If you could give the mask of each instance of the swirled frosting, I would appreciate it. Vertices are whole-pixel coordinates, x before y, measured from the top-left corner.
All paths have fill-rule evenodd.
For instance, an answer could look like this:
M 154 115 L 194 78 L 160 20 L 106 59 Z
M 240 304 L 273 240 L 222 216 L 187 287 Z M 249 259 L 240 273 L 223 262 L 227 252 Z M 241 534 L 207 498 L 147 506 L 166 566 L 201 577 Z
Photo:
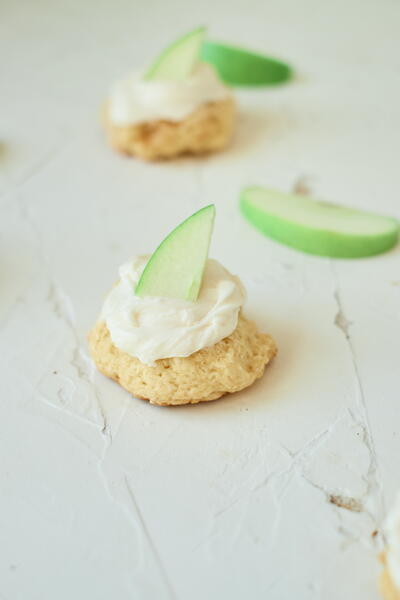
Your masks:
M 181 81 L 161 80 L 144 80 L 141 73 L 134 73 L 126 78 L 117 82 L 112 88 L 110 96 L 109 113 L 111 122 L 119 126 L 125 126 L 158 120 L 163 120 L 179 121 L 184 119 L 203 103 L 222 100 L 230 95 L 230 91 L 219 79 L 213 67 L 205 63 L 199 63 L 192 74 L 187 78 Z
M 105 321 L 114 345 L 147 365 L 154 365 L 155 360 L 171 357 L 186 357 L 199 350 L 213 345 L 233 332 L 237 325 L 238 315 L 245 298 L 245 291 L 238 277 L 231 274 L 216 260 L 208 259 L 204 272 L 201 290 L 196 303 L 177 299 L 158 297 L 139 297 L 135 295 L 135 287 L 150 256 L 139 256 L 119 268 L 120 279 L 107 296 L 100 318 Z

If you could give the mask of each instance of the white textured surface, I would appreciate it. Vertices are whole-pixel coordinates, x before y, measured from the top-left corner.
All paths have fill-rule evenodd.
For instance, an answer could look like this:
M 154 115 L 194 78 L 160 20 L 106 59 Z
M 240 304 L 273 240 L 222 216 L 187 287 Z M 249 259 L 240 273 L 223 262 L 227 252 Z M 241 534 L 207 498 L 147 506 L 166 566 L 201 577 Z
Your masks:
M 308 257 L 265 240 L 239 217 L 236 198 L 241 185 L 264 184 L 288 190 L 305 176 L 316 196 L 399 216 L 398 175 L 400 113 L 398 28 L 400 4 L 392 1 L 292 1 L 202 2 L 56 2 L 2 2 L 0 25 L 1 86 L 0 269 L 1 435 L 0 600 L 217 599 L 376 600 L 377 554 L 380 535 L 372 537 L 399 485 L 400 248 L 382 257 L 344 262 Z M 277 338 L 281 353 L 263 380 L 249 390 L 212 404 L 168 410 L 132 399 L 120 388 L 94 372 L 88 359 L 85 337 L 117 272 L 118 265 L 135 253 L 149 252 L 182 217 L 213 201 L 218 212 L 212 255 L 241 277 L 249 290 L 248 313 Z M 300 76 L 291 86 L 238 93 L 241 111 L 236 139 L 229 152 L 204 160 L 152 165 L 121 158 L 107 149 L 97 120 L 98 106 L 112 81 L 143 62 L 176 35 L 207 21 L 214 36 L 273 52 L 295 63 Z M 353 500 L 353 511 L 329 503 L 331 494 Z

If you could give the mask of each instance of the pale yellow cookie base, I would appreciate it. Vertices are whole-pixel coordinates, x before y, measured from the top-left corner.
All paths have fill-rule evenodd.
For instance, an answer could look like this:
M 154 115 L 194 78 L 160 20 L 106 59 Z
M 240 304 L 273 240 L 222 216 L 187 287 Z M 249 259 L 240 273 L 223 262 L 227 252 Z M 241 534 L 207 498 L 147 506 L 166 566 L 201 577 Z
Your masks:
M 227 393 L 236 392 L 250 385 L 258 378 L 262 376 L 266 365 L 277 353 L 275 342 L 270 336 L 258 332 L 255 324 L 240 315 L 237 327 L 233 333 L 213 346 L 199 351 L 185 358 L 170 358 L 158 360 L 154 367 L 146 365 L 115 347 L 105 323 L 100 320 L 89 335 L 89 343 L 91 354 L 99 371 L 118 382 L 134 396 L 161 405 L 179 405 L 214 400 Z
M 379 581 L 379 589 L 382 596 L 386 600 L 400 600 L 400 590 L 397 589 L 391 577 L 388 569 L 386 565 L 385 554 L 386 553 L 382 553 L 381 558 L 382 563 L 384 564 L 384 568 L 380 576 Z
M 235 103 L 231 97 L 222 101 L 205 103 L 198 108 L 185 119 L 178 122 L 162 120 L 127 126 L 118 126 L 110 122 L 107 105 L 104 114 L 104 122 L 109 143 L 114 149 L 125 154 L 133 155 L 146 160 L 168 159 L 184 154 L 201 154 L 216 151 L 225 147 L 232 135 L 235 115 Z

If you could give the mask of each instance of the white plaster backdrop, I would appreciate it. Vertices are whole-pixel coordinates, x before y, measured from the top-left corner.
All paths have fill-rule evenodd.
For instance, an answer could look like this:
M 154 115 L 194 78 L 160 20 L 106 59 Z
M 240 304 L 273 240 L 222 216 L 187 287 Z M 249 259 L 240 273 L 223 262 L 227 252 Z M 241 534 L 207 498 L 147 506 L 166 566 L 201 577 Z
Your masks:
M 399 3 L 386 0 L 322 2 L 315 0 L 164 2 L 3 1 L 0 10 L 1 109 L 0 114 L 0 267 L 1 427 L 0 600 L 142 600 L 265 599 L 377 600 L 378 556 L 382 519 L 400 484 L 399 361 L 400 254 L 398 248 L 383 256 L 357 261 L 336 261 L 303 255 L 265 239 L 240 218 L 236 204 L 241 186 L 257 183 L 289 190 L 305 177 L 313 196 L 399 216 Z M 162 237 L 183 218 L 211 201 L 218 209 L 211 254 L 242 278 L 248 290 L 247 313 L 276 338 L 281 352 L 263 379 L 250 389 L 212 404 L 167 410 L 135 399 L 94 371 L 87 352 L 86 336 L 121 263 L 135 253 L 151 252 Z M 99 122 L 99 107 L 112 80 L 149 59 L 177 35 L 206 22 L 211 37 L 246 45 L 288 60 L 297 69 L 297 79 L 287 86 L 238 92 L 239 120 L 233 145 L 224 153 L 201 160 L 188 159 L 154 165 L 119 157 L 106 146 Z

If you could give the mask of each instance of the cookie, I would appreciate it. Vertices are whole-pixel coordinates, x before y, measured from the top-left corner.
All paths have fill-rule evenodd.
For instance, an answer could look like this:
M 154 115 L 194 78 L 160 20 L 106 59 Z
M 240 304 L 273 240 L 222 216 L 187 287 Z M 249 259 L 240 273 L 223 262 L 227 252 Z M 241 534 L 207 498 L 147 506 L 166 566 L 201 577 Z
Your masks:
M 384 569 L 381 574 L 379 580 L 379 589 L 382 597 L 386 600 L 400 600 L 400 591 L 396 587 L 392 579 L 386 563 L 385 553 L 382 553 L 381 560 L 384 565 Z
M 225 147 L 231 137 L 233 129 L 235 112 L 235 103 L 231 97 L 220 101 L 204 103 L 182 121 L 159 120 L 151 122 L 122 126 L 115 125 L 110 121 L 107 106 L 104 115 L 104 123 L 110 145 L 118 151 L 128 155 L 133 155 L 146 160 L 168 159 L 184 154 L 203 154 L 219 150 Z
M 117 348 L 112 341 L 107 327 L 104 321 L 99 321 L 89 335 L 89 346 L 94 361 L 100 372 L 116 381 L 134 396 L 161 405 L 179 405 L 214 400 L 228 393 L 233 393 L 249 386 L 263 375 L 265 367 L 277 353 L 275 342 L 269 335 L 259 333 L 254 323 L 248 320 L 240 314 L 237 326 L 233 333 L 213 346 L 198 351 L 187 357 L 176 357 L 157 360 L 155 366 L 149 366 Z

